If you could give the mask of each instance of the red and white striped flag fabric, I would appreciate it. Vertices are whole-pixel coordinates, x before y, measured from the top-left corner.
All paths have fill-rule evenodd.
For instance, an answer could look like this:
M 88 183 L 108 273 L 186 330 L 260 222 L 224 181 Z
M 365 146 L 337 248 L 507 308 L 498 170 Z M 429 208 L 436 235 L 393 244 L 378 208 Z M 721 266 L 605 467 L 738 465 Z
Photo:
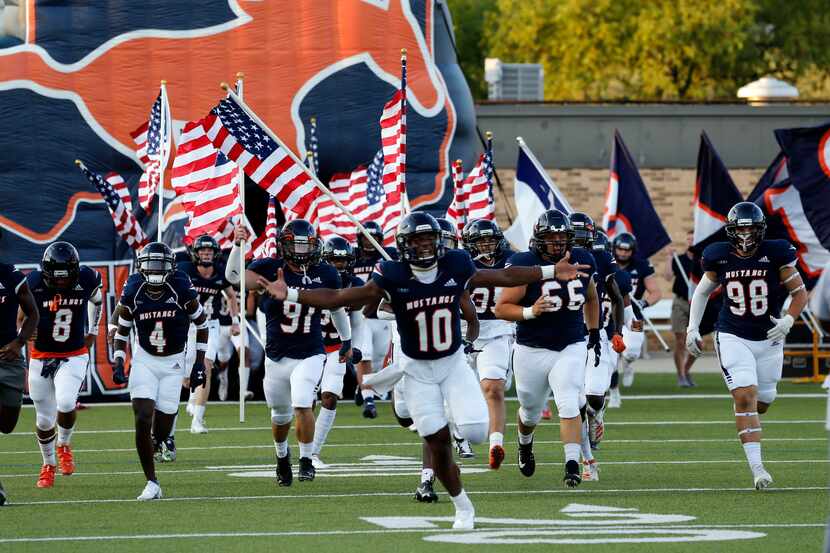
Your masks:
M 132 212 L 133 208 L 131 195 L 127 184 L 121 176 L 115 172 L 109 172 L 104 178 L 112 187 L 119 197 L 128 211 Z
M 305 167 L 293 159 L 285 148 L 270 137 L 262 127 L 250 117 L 234 97 L 228 97 L 220 102 L 203 121 L 207 135 L 216 147 L 239 166 L 249 177 L 278 200 L 285 209 L 301 213 L 306 213 L 312 203 L 322 192 L 315 186 Z
M 482 219 L 495 220 L 495 215 L 494 204 L 492 200 L 490 178 L 489 179 L 490 168 L 487 166 L 491 163 L 487 154 L 481 154 L 479 161 L 464 181 L 464 196 L 466 221 L 472 221 L 478 219 Z
M 454 161 L 452 168 L 452 175 L 454 191 L 453 198 L 447 210 L 445 218 L 456 226 L 460 236 L 467 221 L 467 213 L 463 174 L 463 167 L 461 159 Z
M 187 123 L 183 129 L 172 171 L 172 186 L 181 200 L 182 206 L 188 214 L 188 222 L 185 227 L 186 238 L 194 239 L 204 234 L 213 235 L 220 243 L 220 247 L 229 247 L 232 233 L 232 225 L 228 225 L 228 221 L 238 221 L 242 213 L 238 187 L 238 167 L 222 153 L 216 149 L 206 134 L 202 120 Z
M 277 237 L 278 233 L 276 213 L 276 203 L 274 197 L 270 196 L 266 214 L 266 225 L 262 235 L 253 242 L 251 250 L 251 257 L 258 259 L 269 257 L 272 258 L 277 258 Z
M 130 133 L 137 146 L 136 151 L 137 157 L 144 166 L 144 172 L 139 181 L 138 196 L 139 204 L 146 213 L 152 213 L 153 198 L 159 186 L 170 153 L 172 132 L 172 119 L 164 84 L 162 88 L 152 107 L 149 120 Z
M 394 243 L 394 234 L 403 211 L 408 204 L 406 196 L 406 109 L 407 105 L 406 92 L 406 57 L 402 56 L 402 62 L 401 87 L 385 105 L 380 119 L 383 162 L 381 182 L 388 201 L 392 200 L 393 195 L 401 205 L 398 211 L 395 222 L 390 228 L 384 227 L 385 237 L 385 242 Z
M 131 211 L 127 209 L 124 203 L 111 185 L 98 174 L 91 171 L 79 162 L 79 167 L 88 180 L 94 185 L 104 198 L 114 223 L 117 232 L 127 243 L 132 248 L 138 250 L 150 241 Z M 109 174 L 113 175 L 121 177 L 114 173 Z
M 321 238 L 325 240 L 336 235 L 340 235 L 341 227 L 345 227 L 346 232 L 355 227 L 334 203 L 329 196 L 321 195 L 310 207 L 308 212 L 304 214 L 286 213 L 286 219 L 303 218 L 315 225 Z M 328 187 L 333 196 L 342 203 L 347 203 L 349 199 L 349 190 L 351 173 L 334 173 L 329 182 Z

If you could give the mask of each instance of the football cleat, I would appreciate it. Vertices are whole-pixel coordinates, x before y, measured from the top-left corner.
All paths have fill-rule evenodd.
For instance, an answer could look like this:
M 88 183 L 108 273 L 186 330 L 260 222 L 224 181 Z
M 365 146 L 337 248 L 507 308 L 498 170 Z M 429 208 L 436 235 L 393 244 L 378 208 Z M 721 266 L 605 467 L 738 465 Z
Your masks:
M 535 472 L 536 465 L 535 464 L 535 458 L 533 452 L 533 442 L 525 445 L 519 443 L 518 448 L 518 465 L 521 473 L 527 477 L 531 477 Z
M 59 465 L 62 475 L 67 476 L 72 475 L 75 471 L 75 467 L 74 460 L 71 448 L 69 445 L 63 445 L 57 447 L 56 451 Z
M 278 485 L 284 487 L 291 486 L 293 482 L 293 475 L 290 457 L 290 451 L 289 454 L 284 457 L 277 457 L 276 476 Z
M 583 465 L 582 480 L 586 482 L 591 481 L 599 481 L 599 475 L 598 464 L 594 458 L 589 461 L 583 461 Z
M 2 482 L 0 482 L 0 506 L 1 506 L 5 505 L 8 501 L 8 497 L 2 485 Z
M 365 398 L 363 405 L 363 418 L 373 419 L 377 418 L 378 414 L 373 398 Z
M 328 468 L 327 464 L 321 460 L 319 454 L 312 454 L 311 461 L 312 459 L 312 464 L 316 470 L 319 470 Z
M 204 421 L 194 417 L 191 424 L 190 431 L 191 434 L 204 434 L 208 433 L 208 429 L 205 424 Z
M 620 393 L 618 388 L 612 388 L 609 393 L 609 397 L 607 407 L 610 408 L 620 408 L 622 402 Z
M 754 485 L 755 489 L 760 491 L 768 488 L 772 485 L 773 481 L 772 477 L 766 470 L 762 468 L 761 470 L 754 474 Z
M 490 469 L 494 470 L 498 470 L 504 460 L 505 455 L 505 451 L 501 445 L 495 445 L 490 448 L 489 453 L 489 465 Z
M 159 463 L 163 462 L 162 455 L 162 447 L 161 442 L 159 442 L 153 437 L 154 451 L 153 455 L 154 461 Z
M 157 482 L 152 481 L 148 481 L 144 489 L 140 495 L 137 498 L 138 501 L 147 501 L 159 499 L 163 498 L 162 490 L 160 486 Z
M 457 530 L 473 530 L 475 526 L 475 510 L 456 510 L 455 516 L 452 529 Z
M 576 488 L 582 481 L 579 465 L 578 461 L 571 460 L 566 463 L 565 475 L 563 479 L 566 486 L 570 488 Z
M 39 488 L 49 488 L 53 487 L 55 479 L 55 473 L 56 467 L 53 465 L 43 464 L 36 485 Z
M 298 479 L 301 481 L 313 481 L 316 475 L 316 470 L 311 459 L 307 457 L 301 457 L 299 461 Z
M 407 429 L 412 432 L 417 432 L 417 428 L 415 424 L 413 422 Z
M 356 406 L 362 406 L 364 402 L 364 399 L 362 395 L 362 391 L 360 387 L 358 386 L 355 391 L 354 401 Z
M 475 457 L 475 454 L 469 441 L 463 438 L 459 438 L 454 436 L 454 442 L 456 451 L 459 456 L 463 459 L 470 459 Z
M 438 502 L 438 496 L 434 489 L 434 478 L 423 481 L 420 484 L 417 488 L 415 494 L 415 498 L 418 502 L 425 503 L 429 503 Z
M 170 436 L 161 444 L 161 462 L 174 462 L 177 457 L 175 441 L 174 437 Z

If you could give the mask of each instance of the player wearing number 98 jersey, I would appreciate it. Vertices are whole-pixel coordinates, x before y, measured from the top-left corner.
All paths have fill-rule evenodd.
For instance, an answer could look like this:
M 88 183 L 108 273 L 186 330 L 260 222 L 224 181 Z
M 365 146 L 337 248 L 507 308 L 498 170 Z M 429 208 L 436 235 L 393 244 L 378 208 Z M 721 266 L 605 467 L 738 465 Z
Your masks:
M 568 216 L 557 210 L 550 210 L 543 213 L 535 224 L 529 250 L 512 256 L 506 266 L 527 266 L 558 262 L 564 258 L 589 267 L 584 276 L 568 281 L 553 279 L 504 290 L 496 306 L 496 316 L 517 322 L 516 344 L 513 350 L 513 365 L 520 408 L 518 413 L 519 433 L 519 469 L 527 477 L 535 472 L 535 461 L 532 450 L 533 432 L 539 421 L 548 396 L 548 390 L 552 390 L 560 419 L 560 436 L 565 452 L 565 484 L 571 488 L 581 483 L 579 460 L 582 429 L 580 402 L 585 380 L 586 352 L 595 365 L 600 364 L 599 301 L 594 281 L 595 260 L 587 250 L 572 247 L 573 233 Z M 586 324 L 590 340 L 585 342 Z
M 30 396 L 35 406 L 37 434 L 43 459 L 43 463 L 37 485 L 42 488 L 52 487 L 54 483 L 57 439 L 57 457 L 63 475 L 73 474 L 75 467 L 70 442 L 76 419 L 75 408 L 80 387 L 85 377 L 89 360 L 88 350 L 98 332 L 102 301 L 100 273 L 80 264 L 77 250 L 68 242 L 55 242 L 45 250 L 40 269 L 28 273 L 27 280 L 39 312 L 39 322 L 34 340 L 31 344 L 28 380 Z
M 472 289 L 470 295 L 480 322 L 479 336 L 473 346 L 476 352 L 471 355 L 473 365 L 477 372 L 489 410 L 489 467 L 498 470 L 504 458 L 503 439 L 505 428 L 504 390 L 509 383 L 510 354 L 515 330 L 515 324 L 497 318 L 494 309 L 502 289 L 494 286 L 483 286 Z M 494 221 L 479 219 L 468 223 L 462 232 L 463 245 L 472 258 L 476 268 L 503 269 L 508 258 L 513 254 L 500 228 Z
M 807 296 L 804 285 L 796 269 L 796 249 L 785 240 L 764 240 L 766 225 L 764 214 L 756 204 L 742 202 L 735 205 L 728 214 L 725 229 L 729 241 L 712 244 L 703 251 L 702 266 L 705 273 L 695 290 L 690 308 L 690 319 L 687 331 L 687 347 L 690 353 L 698 357 L 701 353 L 701 337 L 698 329 L 710 294 L 719 285 L 723 286 L 725 299 L 716 326 L 715 346 L 727 386 L 733 396 L 738 433 L 752 472 L 756 489 L 764 489 L 772 483 L 770 475 L 763 467 L 760 448 L 761 430 L 759 415 L 765 413 L 775 398 L 777 383 L 781 379 L 784 340 L 794 321 L 806 304 Z M 782 307 L 787 294 L 793 298 L 786 312 L 782 317 Z

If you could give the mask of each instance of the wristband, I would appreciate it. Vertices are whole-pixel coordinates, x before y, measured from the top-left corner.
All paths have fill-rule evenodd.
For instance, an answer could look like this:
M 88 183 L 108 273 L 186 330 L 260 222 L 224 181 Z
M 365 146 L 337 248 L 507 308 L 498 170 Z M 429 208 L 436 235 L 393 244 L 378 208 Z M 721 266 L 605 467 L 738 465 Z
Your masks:
M 288 288 L 286 294 L 285 301 L 295 303 L 299 303 L 299 291 L 295 288 Z
M 207 343 L 197 342 L 195 347 L 196 351 L 202 351 L 206 352 L 208 348 L 208 344 Z
M 126 355 L 125 351 L 121 350 L 115 350 L 113 353 L 113 358 L 116 360 L 122 360 L 122 361 L 126 359 Z
M 550 280 L 555 278 L 555 265 L 545 265 L 540 267 L 542 275 L 542 280 Z
M 532 306 L 530 307 L 524 307 L 522 311 L 522 315 L 524 320 L 528 320 L 536 318 L 536 316 L 533 312 L 533 310 Z

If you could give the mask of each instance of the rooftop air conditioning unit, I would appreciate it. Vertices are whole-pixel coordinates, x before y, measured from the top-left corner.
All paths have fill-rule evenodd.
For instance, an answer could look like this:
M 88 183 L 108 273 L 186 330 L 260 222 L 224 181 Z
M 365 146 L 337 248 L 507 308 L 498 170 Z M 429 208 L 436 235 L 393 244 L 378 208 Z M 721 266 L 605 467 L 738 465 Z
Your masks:
M 542 101 L 544 96 L 544 89 L 543 82 L 544 72 L 541 64 L 521 63 L 503 63 L 499 58 L 486 58 L 485 63 L 485 79 L 488 84 L 488 100 Z

